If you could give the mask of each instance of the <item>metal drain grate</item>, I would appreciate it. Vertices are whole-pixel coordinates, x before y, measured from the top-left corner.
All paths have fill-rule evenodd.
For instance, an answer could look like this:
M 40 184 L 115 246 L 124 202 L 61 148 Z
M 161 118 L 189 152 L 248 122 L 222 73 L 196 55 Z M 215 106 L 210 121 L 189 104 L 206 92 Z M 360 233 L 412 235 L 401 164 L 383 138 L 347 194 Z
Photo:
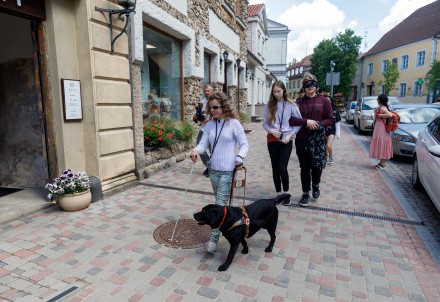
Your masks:
M 374 219 L 387 221 L 400 223 L 404 224 L 415 225 L 425 226 L 424 222 L 409 220 L 402 219 L 393 217 L 370 214 L 354 211 L 348 211 L 322 207 L 312 206 L 308 206 L 307 209 L 311 209 L 316 210 L 329 212 L 351 216 L 354 216 Z M 294 207 L 300 207 L 299 205 L 295 204 Z
M 352 216 L 368 218 L 399 223 L 404 224 L 414 225 L 425 226 L 424 222 L 420 221 L 415 221 L 386 216 L 382 216 L 373 214 L 369 214 L 361 212 L 341 210 L 329 208 L 314 206 L 309 205 L 306 209 L 310 209 L 314 210 L 323 211 L 341 214 Z M 181 191 L 185 191 L 185 189 L 169 186 L 149 184 L 147 183 L 141 183 L 142 185 L 159 188 L 174 190 Z M 207 195 L 214 195 L 213 193 L 196 190 L 189 189 L 186 191 L 193 193 Z M 254 201 L 258 199 L 254 198 L 246 197 L 245 199 L 249 201 Z M 243 200 L 243 196 L 233 196 L 238 200 Z M 291 207 L 301 207 L 297 204 L 292 204 Z
M 59 294 L 58 294 L 54 297 L 46 301 L 49 302 L 55 302 L 59 301 L 71 293 L 79 288 L 78 286 L 73 286 L 65 290 Z
M 153 236 L 156 241 L 161 244 L 165 246 L 173 248 L 190 249 L 197 248 L 202 246 L 209 240 L 211 232 L 211 228 L 206 225 L 198 225 L 196 220 L 188 219 L 178 219 L 180 220 L 165 223 L 161 225 L 154 230 Z M 174 236 L 172 235 L 174 230 Z

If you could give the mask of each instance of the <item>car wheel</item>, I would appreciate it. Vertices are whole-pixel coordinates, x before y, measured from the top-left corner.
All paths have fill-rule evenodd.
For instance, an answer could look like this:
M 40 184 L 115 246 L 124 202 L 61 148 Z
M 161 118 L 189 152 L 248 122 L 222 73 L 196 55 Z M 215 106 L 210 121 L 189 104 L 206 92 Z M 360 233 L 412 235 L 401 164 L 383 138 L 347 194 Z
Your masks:
M 418 168 L 418 163 L 417 158 L 415 155 L 413 159 L 412 176 L 412 184 L 415 189 L 420 191 L 423 187 L 420 181 L 419 177 Z
M 357 126 L 358 130 L 358 133 L 361 134 L 364 132 L 362 131 L 360 126 L 360 122 L 359 121 Z

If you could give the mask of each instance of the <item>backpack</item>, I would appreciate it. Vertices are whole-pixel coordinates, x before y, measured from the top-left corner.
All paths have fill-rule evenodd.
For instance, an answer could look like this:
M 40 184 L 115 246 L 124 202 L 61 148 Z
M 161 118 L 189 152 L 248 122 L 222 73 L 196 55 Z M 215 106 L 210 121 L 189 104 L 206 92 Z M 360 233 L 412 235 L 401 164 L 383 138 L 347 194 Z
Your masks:
M 387 118 L 386 121 L 383 121 L 387 132 L 391 132 L 395 131 L 398 127 L 399 121 L 400 121 L 400 117 L 396 111 L 390 110 L 391 114 L 392 112 L 392 116 L 391 118 Z

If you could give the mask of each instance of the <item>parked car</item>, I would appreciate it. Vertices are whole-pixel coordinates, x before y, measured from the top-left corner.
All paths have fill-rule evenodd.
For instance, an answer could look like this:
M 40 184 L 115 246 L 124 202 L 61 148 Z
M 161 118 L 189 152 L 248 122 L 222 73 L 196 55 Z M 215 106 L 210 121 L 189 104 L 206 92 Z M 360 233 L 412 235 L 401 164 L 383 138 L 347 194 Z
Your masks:
M 350 124 L 353 124 L 354 119 L 354 115 L 355 109 L 357 103 L 356 101 L 352 101 L 347 109 L 346 114 L 346 122 Z
M 440 187 L 439 183 L 440 175 L 440 113 L 437 113 L 431 122 L 423 129 L 419 133 L 416 144 L 413 158 L 412 181 L 414 188 L 419 189 L 424 188 L 439 211 L 440 211 Z
M 413 156 L 415 145 L 419 131 L 426 127 L 426 126 L 439 111 L 440 113 L 440 106 L 432 104 L 401 104 L 389 106 L 394 110 L 400 115 L 400 119 L 397 130 L 390 133 L 392 139 L 393 151 L 394 155 L 407 156 Z
M 372 124 L 374 120 L 374 112 L 379 106 L 377 102 L 377 96 L 365 96 L 358 100 L 355 108 L 354 119 L 354 127 L 358 129 L 359 133 L 366 131 L 371 131 L 372 127 Z M 396 97 L 388 97 L 388 105 L 392 105 L 401 104 L 400 100 Z

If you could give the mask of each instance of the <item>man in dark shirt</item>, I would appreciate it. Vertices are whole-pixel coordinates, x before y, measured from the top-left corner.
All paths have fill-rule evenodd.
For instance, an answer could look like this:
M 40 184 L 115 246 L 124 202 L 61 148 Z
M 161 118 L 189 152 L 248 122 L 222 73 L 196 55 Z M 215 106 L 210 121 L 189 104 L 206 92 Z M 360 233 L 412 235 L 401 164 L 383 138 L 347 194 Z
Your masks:
M 319 186 L 323 168 L 325 167 L 326 155 L 326 142 L 325 129 L 333 124 L 333 112 L 330 101 L 325 97 L 317 93 L 318 85 L 316 77 L 311 74 L 307 74 L 302 81 L 305 94 L 303 97 L 297 100 L 297 104 L 301 113 L 302 118 L 291 117 L 288 123 L 292 126 L 302 126 L 296 135 L 295 144 L 301 171 L 301 181 L 303 194 L 300 201 L 300 206 L 308 206 L 310 189 L 312 189 L 312 195 L 315 200 L 319 198 L 320 194 Z

